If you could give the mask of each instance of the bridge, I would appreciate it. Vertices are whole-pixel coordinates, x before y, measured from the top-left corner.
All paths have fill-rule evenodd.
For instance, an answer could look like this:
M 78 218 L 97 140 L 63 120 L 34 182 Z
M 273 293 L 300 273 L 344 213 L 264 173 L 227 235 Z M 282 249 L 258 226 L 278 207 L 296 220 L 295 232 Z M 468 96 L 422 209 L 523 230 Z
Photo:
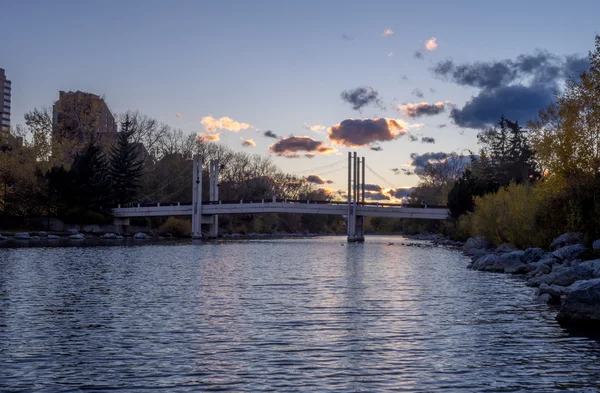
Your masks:
M 218 196 L 219 160 L 211 160 L 209 164 L 209 202 L 202 201 L 202 161 L 200 155 L 193 158 L 193 203 L 155 204 L 140 204 L 130 207 L 118 207 L 112 210 L 114 217 L 123 220 L 135 217 L 192 216 L 192 234 L 194 238 L 202 238 L 201 225 L 208 224 L 209 228 L 208 238 L 216 238 L 218 233 L 218 215 L 223 214 L 285 213 L 340 215 L 346 217 L 348 242 L 357 242 L 364 241 L 364 217 L 370 216 L 375 217 L 408 218 L 444 220 L 449 217 L 447 208 L 440 206 L 400 204 L 365 202 L 365 158 L 358 157 L 356 152 L 348 154 L 348 190 L 347 201 L 342 202 L 328 201 L 294 200 L 278 199 L 274 196 L 270 199 L 229 201 L 221 201 Z

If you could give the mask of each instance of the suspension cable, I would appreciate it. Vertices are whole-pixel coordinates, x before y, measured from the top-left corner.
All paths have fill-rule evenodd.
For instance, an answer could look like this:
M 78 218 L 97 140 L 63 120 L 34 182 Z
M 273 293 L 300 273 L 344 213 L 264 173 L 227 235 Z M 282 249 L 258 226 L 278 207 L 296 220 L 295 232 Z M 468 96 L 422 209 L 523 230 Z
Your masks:
M 290 174 L 300 174 L 310 172 L 315 172 L 311 174 L 317 174 L 316 171 L 322 169 L 326 169 L 331 168 L 340 164 L 341 163 L 346 162 L 346 159 L 342 159 L 333 163 L 321 166 L 303 170 L 298 171 L 294 172 L 290 172 Z
M 376 172 L 368 165 L 366 165 L 366 168 L 373 174 L 383 181 L 392 188 L 398 188 L 398 187 L 387 180 L 380 175 Z

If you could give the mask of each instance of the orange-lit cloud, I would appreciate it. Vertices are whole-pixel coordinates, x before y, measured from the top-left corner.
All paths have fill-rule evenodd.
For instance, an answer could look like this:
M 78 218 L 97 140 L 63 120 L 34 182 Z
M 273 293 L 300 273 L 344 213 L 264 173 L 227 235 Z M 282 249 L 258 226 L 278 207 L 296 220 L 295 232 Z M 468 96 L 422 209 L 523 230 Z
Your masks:
M 197 135 L 198 139 L 202 142 L 211 142 L 218 141 L 220 140 L 219 135 L 219 133 L 213 133 L 207 134 L 209 133 L 200 132 L 202 133 L 197 133 Z
M 323 142 L 319 141 L 307 136 L 291 136 L 289 137 L 280 139 L 269 147 L 270 152 L 280 156 L 291 158 L 296 158 L 300 156 L 300 153 L 306 153 L 306 156 L 317 154 L 325 154 L 334 152 L 337 150 L 328 146 Z
M 318 175 L 310 175 L 306 177 L 305 180 L 309 182 L 322 185 L 323 184 L 331 184 L 334 182 L 330 180 L 326 180 L 322 178 Z
M 183 118 L 183 115 L 180 113 L 176 113 L 176 117 L 179 119 Z
M 415 125 L 408 125 L 404 120 L 398 119 L 377 118 L 373 119 L 365 118 L 367 119 L 347 119 L 338 124 L 328 128 L 329 140 L 335 144 L 350 147 L 370 146 L 374 143 L 378 142 L 391 141 L 407 133 L 407 128 L 411 128 Z
M 384 30 L 383 35 L 384 36 L 394 36 L 395 33 L 394 33 L 392 29 L 388 28 Z
M 437 49 L 438 45 L 435 37 L 431 37 L 428 41 L 427 39 L 425 46 L 428 51 L 433 51 Z
M 410 103 L 401 105 L 398 105 L 397 109 L 405 113 L 406 115 L 414 118 L 424 116 L 431 116 L 436 115 L 445 111 L 446 107 L 451 104 L 449 100 L 445 102 L 430 103 L 424 102 L 414 104 Z
M 303 123 L 305 124 L 301 126 L 304 128 L 311 131 L 316 132 L 324 131 L 326 128 L 325 126 L 318 124 L 314 125 L 310 125 L 306 123 Z
M 211 116 L 206 116 L 202 118 L 201 123 L 204 126 L 206 131 L 210 132 L 214 132 L 219 129 L 224 129 L 230 131 L 237 132 L 251 128 L 253 127 L 249 124 L 236 121 L 228 117 L 222 117 L 218 119 Z
M 251 139 L 243 140 L 242 138 L 242 146 L 247 147 L 255 147 L 256 145 L 256 143 Z

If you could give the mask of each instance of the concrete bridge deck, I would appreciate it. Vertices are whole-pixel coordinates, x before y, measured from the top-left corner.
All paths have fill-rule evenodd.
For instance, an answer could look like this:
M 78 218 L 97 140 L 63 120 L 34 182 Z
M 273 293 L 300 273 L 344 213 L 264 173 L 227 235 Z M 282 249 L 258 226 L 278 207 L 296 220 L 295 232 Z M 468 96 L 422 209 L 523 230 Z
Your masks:
M 289 213 L 319 214 L 344 216 L 348 214 L 348 204 L 344 202 L 333 202 L 302 200 L 289 201 L 261 201 L 224 201 L 201 204 L 201 214 L 208 216 L 226 214 Z M 413 205 L 366 203 L 358 203 L 356 207 L 356 215 L 361 216 L 400 218 L 410 218 L 444 220 L 450 216 L 446 207 Z M 113 209 L 113 215 L 117 218 L 176 216 L 191 216 L 193 212 L 193 207 L 191 203 L 179 204 L 164 205 L 156 204 L 150 205 L 146 204 L 129 207 L 118 207 Z

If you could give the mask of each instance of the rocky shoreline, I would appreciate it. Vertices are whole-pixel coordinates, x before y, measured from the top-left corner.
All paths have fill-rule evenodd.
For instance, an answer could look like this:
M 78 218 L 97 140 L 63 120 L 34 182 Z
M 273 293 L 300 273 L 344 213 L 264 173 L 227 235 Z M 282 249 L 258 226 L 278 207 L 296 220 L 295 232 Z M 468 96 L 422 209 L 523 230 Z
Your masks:
M 553 240 L 549 251 L 539 248 L 531 248 L 519 250 L 509 244 L 504 244 L 494 249 L 485 238 L 469 238 L 463 247 L 464 254 L 472 258 L 469 268 L 481 271 L 510 274 L 522 276 L 526 285 L 538 288 L 535 301 L 556 305 L 558 309 L 557 319 L 563 326 L 574 327 L 600 327 L 600 239 L 593 242 L 591 249 L 584 246 L 582 234 L 577 233 L 566 233 Z

